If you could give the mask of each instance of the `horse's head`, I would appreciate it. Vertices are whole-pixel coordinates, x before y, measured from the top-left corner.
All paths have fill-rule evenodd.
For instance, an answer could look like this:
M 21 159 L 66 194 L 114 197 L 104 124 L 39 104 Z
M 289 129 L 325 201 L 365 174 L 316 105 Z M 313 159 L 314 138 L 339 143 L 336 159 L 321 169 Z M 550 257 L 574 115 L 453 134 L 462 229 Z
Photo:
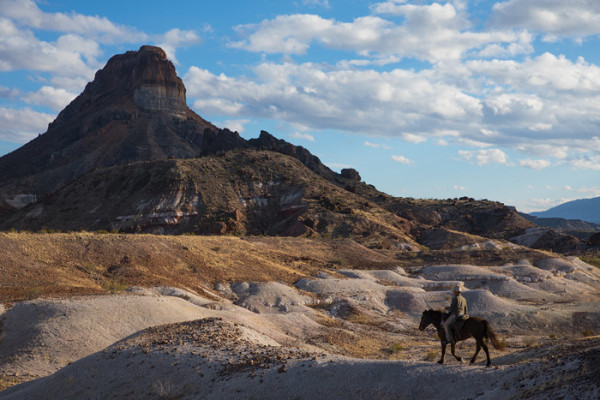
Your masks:
M 422 315 L 422 317 L 419 326 L 419 330 L 422 331 L 432 322 L 431 319 L 430 315 L 429 310 L 425 310 Z

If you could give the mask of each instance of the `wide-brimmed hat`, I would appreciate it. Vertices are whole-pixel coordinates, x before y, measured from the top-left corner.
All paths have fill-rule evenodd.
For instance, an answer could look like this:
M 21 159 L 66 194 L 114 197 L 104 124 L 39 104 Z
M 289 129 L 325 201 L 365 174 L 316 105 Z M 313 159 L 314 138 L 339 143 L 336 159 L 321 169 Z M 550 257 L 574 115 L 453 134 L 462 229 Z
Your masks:
M 453 291 L 455 292 L 459 292 L 459 293 L 463 291 L 463 290 L 462 286 L 458 285 L 454 287 Z

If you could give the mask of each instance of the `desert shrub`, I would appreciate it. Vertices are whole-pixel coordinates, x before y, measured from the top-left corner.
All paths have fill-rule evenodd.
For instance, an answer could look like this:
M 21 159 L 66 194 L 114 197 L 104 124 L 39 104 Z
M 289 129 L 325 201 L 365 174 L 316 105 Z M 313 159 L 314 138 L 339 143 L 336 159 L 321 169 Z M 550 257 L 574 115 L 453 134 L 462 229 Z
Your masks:
M 434 350 L 430 350 L 426 353 L 425 358 L 425 360 L 428 361 L 432 361 L 436 360 L 437 356 L 437 354 Z
M 126 289 L 128 285 L 117 281 L 109 280 L 102 283 L 102 288 L 112 293 L 115 293 L 120 292 Z
M 401 343 L 392 343 L 389 347 L 389 351 L 394 354 L 398 354 L 400 351 L 404 349 L 404 345 L 403 347 Z
M 29 300 L 32 300 L 40 297 L 43 293 L 43 288 L 37 286 L 35 287 L 28 287 L 24 289 L 24 297 Z
M 588 337 L 593 335 L 593 333 L 591 329 L 587 329 L 582 331 L 582 335 L 585 337 Z
M 588 264 L 595 266 L 600 268 L 600 256 L 590 255 L 583 255 L 585 256 L 580 256 L 580 259 Z

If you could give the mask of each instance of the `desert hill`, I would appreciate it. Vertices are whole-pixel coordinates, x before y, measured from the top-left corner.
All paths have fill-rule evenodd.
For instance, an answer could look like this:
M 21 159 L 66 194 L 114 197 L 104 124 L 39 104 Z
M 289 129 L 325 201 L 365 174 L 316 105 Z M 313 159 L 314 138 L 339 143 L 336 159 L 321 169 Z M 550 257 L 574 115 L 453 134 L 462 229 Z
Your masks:
M 186 160 L 169 160 L 135 163 L 92 171 L 78 178 L 59 191 L 51 202 L 37 204 L 19 210 L 0 224 L 3 228 L 59 230 L 63 231 L 92 230 L 108 230 L 124 232 L 133 232 L 217 234 L 344 237 L 364 239 L 375 245 L 386 239 L 408 247 L 417 245 L 409 235 L 414 228 L 414 224 L 318 176 L 296 159 L 279 153 L 247 149 L 232 151 L 222 154 Z

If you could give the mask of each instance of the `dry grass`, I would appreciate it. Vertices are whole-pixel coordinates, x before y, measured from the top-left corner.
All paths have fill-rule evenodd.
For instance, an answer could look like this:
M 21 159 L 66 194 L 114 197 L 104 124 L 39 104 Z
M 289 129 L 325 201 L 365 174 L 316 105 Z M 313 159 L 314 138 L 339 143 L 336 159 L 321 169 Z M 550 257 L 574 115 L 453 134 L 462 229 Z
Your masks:
M 350 240 L 266 237 L 133 235 L 117 234 L 71 233 L 37 234 L 29 233 L 0 233 L 0 301 L 14 301 L 43 296 L 62 296 L 104 293 L 114 287 L 110 282 L 117 282 L 124 286 L 146 286 L 165 285 L 190 288 L 200 292 L 218 282 L 235 281 L 280 281 L 291 284 L 302 278 L 314 276 L 319 272 L 325 270 L 335 275 L 334 270 L 340 268 L 383 268 L 393 266 L 395 261 L 391 258 L 368 249 Z M 339 262 L 334 269 L 327 267 L 333 258 Z
M 19 377 L 9 376 L 0 376 L 0 392 L 3 391 L 8 388 L 24 382 L 26 380 Z

